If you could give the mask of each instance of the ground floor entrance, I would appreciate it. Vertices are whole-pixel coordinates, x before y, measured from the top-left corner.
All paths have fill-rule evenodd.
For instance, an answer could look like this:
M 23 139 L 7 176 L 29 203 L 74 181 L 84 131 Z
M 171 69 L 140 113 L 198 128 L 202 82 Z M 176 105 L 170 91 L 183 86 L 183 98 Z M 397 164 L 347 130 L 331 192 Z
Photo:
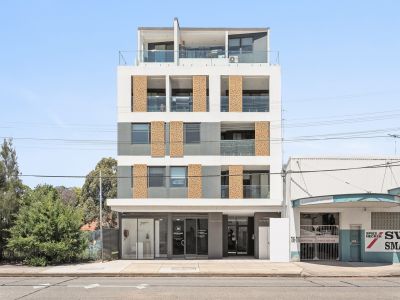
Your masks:
M 257 212 L 252 215 L 232 215 L 220 213 L 149 213 L 120 213 L 119 218 L 120 230 L 119 237 L 119 257 L 123 259 L 192 259 L 207 258 L 216 259 L 229 256 L 242 256 L 269 259 L 270 240 L 269 238 L 270 218 L 280 218 L 280 212 Z
M 300 213 L 300 260 L 339 260 L 339 213 Z
M 177 258 L 186 258 L 207 257 L 208 253 L 208 218 L 182 218 L 173 218 L 172 224 L 173 230 L 173 256 Z
M 242 217 L 228 216 L 228 226 L 224 229 L 227 230 L 228 256 L 245 255 L 254 255 L 254 224 L 252 217 Z

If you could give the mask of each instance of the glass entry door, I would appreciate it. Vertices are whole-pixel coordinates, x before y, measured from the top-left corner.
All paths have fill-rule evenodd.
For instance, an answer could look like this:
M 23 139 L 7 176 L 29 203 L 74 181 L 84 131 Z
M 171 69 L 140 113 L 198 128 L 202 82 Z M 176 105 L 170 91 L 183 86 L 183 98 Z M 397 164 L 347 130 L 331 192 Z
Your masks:
M 233 217 L 232 219 L 228 219 L 228 255 L 248 255 L 248 222 L 247 218 L 243 218 Z
M 203 255 L 208 255 L 208 219 L 202 218 L 188 218 L 184 219 L 178 218 L 173 218 L 173 255 L 179 257 L 190 258 L 194 258 Z

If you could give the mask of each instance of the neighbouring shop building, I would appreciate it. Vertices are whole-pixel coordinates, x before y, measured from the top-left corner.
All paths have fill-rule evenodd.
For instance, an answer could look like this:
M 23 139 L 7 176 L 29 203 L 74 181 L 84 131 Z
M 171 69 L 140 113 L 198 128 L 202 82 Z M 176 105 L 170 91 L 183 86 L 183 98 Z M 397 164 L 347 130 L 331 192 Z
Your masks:
M 400 256 L 400 180 L 400 159 L 380 157 L 376 158 L 332 157 L 294 157 L 289 159 L 286 169 L 286 209 L 290 222 L 290 248 L 292 260 L 330 260 L 376 262 L 400 262 Z M 328 171 L 333 169 L 341 169 L 334 171 Z
M 269 28 L 181 28 L 176 18 L 172 27 L 142 27 L 138 29 L 136 53 L 120 53 L 120 63 L 118 74 L 118 199 L 108 199 L 106 204 L 119 213 L 120 223 L 120 258 L 125 259 L 187 258 L 218 258 L 241 255 L 262 258 L 270 258 L 270 245 L 276 245 L 270 238 L 270 223 L 277 224 L 273 235 L 286 225 L 278 225 L 283 206 L 281 168 L 281 105 L 280 68 L 269 51 Z M 274 136 L 274 142 L 270 142 L 270 136 Z

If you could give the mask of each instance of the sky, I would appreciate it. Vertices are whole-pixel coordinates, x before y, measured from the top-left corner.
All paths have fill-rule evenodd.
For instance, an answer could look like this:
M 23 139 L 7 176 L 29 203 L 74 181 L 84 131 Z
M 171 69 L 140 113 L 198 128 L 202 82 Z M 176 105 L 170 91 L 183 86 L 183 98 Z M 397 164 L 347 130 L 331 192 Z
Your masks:
M 278 51 L 282 70 L 282 98 L 284 122 L 284 157 L 303 155 L 343 155 L 348 156 L 395 155 L 394 139 L 387 134 L 400 134 L 400 37 L 400 1 L 347 1 L 306 1 L 208 1 L 134 1 L 70 0 L 66 1 L 22 0 L 1 0 L 0 5 L 0 137 L 13 137 L 21 174 L 86 175 L 102 157 L 116 157 L 116 74 L 119 50 L 136 50 L 136 31 L 139 26 L 172 26 L 174 16 L 178 17 L 181 27 L 270 27 L 271 50 Z M 81 186 L 84 179 L 22 177 L 24 183 L 32 187 L 42 183 L 69 186 Z M 400 155 L 400 138 L 398 145 Z

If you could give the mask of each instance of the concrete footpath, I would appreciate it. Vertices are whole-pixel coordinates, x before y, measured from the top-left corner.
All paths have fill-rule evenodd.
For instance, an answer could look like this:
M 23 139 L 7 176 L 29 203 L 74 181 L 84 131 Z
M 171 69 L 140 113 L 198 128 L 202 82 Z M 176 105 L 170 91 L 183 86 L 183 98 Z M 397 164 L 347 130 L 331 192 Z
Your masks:
M 214 276 L 229 277 L 233 276 L 270 277 L 274 276 L 289 277 L 373 277 L 400 276 L 400 264 L 347 263 L 343 262 L 305 262 L 275 263 L 267 260 L 245 259 L 225 259 L 221 260 L 156 260 L 146 261 L 120 260 L 105 262 L 99 262 L 43 267 L 32 267 L 20 265 L 0 265 L 0 277 L 13 276 L 89 276 L 93 277 L 100 276 L 156 276 L 160 277 L 177 276 Z

